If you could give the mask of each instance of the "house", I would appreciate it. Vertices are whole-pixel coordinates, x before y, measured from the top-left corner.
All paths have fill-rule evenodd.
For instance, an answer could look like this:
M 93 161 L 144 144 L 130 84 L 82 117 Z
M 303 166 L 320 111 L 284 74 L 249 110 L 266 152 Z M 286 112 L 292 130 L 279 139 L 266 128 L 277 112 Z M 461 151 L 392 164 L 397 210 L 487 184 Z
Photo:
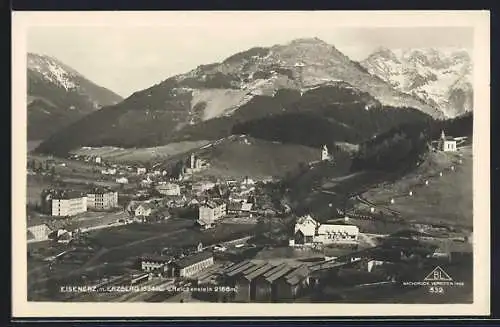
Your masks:
M 243 215 L 247 214 L 248 215 L 252 215 L 250 214 L 253 204 L 251 203 L 244 202 L 240 203 L 233 202 L 228 204 L 227 208 L 227 212 L 233 214 L 239 215 Z
M 27 240 L 32 242 L 39 241 L 44 241 L 49 239 L 49 236 L 52 231 L 51 230 L 47 224 L 42 223 L 40 224 L 36 224 L 32 225 L 27 228 Z
M 146 168 L 142 167 L 138 167 L 137 170 L 137 174 L 140 175 L 146 174 L 147 170 Z
M 316 235 L 316 231 L 319 225 L 319 223 L 313 219 L 310 215 L 305 215 L 307 216 L 300 217 L 297 221 L 295 225 L 294 232 L 293 244 L 312 244 L 314 241 L 314 236 Z
M 206 201 L 205 203 L 199 206 L 199 215 L 198 222 L 206 226 L 210 226 L 216 221 L 224 217 L 227 212 L 227 208 L 225 202 Z
M 176 277 L 189 277 L 194 275 L 202 271 L 208 267 L 214 265 L 214 260 L 213 253 L 208 251 L 199 252 L 180 259 L 172 263 L 170 268 L 170 275 Z
M 167 269 L 167 265 L 171 260 L 171 258 L 166 256 L 145 256 L 141 258 L 141 270 L 145 272 L 155 272 L 159 271 L 163 272 Z
M 110 209 L 118 207 L 118 192 L 112 190 L 108 188 L 97 187 L 87 192 L 87 204 L 88 208 L 96 209 L 99 210 L 103 210 Z
M 255 181 L 254 180 L 247 177 L 242 181 L 241 185 L 249 186 L 254 185 L 255 185 Z
M 214 182 L 206 181 L 201 181 L 199 182 L 193 183 L 192 188 L 192 192 L 196 194 L 200 194 L 206 191 L 213 189 L 216 185 Z
M 326 244 L 337 243 L 356 243 L 358 239 L 359 231 L 359 227 L 352 225 L 321 224 L 317 230 L 317 234 L 314 238 L 314 242 Z
M 165 184 L 156 186 L 156 188 L 155 188 L 160 194 L 170 196 L 178 196 L 181 194 L 180 187 L 178 184 L 172 183 L 167 183 Z
M 154 208 L 152 204 L 148 203 L 143 203 L 145 204 L 140 204 L 135 210 L 134 212 L 135 216 L 141 216 L 145 217 L 149 216 Z
M 120 177 L 116 179 L 115 182 L 119 184 L 128 184 L 129 181 L 128 180 L 126 177 Z
M 100 164 L 102 163 L 102 158 L 100 156 L 96 156 L 98 157 L 95 157 L 95 163 Z
M 58 216 L 62 217 L 73 216 L 87 211 L 87 196 L 79 192 L 71 190 L 44 190 L 42 193 L 42 210 L 54 216 Z
M 186 205 L 190 207 L 194 206 L 198 206 L 200 204 L 200 200 L 199 202 L 196 198 L 193 198 L 187 202 Z
M 193 185 L 191 187 L 192 192 L 195 194 L 200 194 L 204 192 L 209 191 L 215 187 L 215 182 L 203 181 L 201 182 L 193 183 Z
M 101 170 L 101 174 L 106 175 L 115 175 L 117 173 L 117 169 L 115 168 L 107 168 L 109 169 L 105 169 Z
M 452 137 L 450 137 L 446 136 L 444 130 L 443 132 L 442 130 L 441 135 L 439 142 L 439 149 L 440 151 L 449 152 L 456 152 L 457 150 L 457 141 Z
M 57 231 L 57 236 L 56 234 L 57 242 L 60 243 L 66 244 L 69 243 L 73 238 L 73 233 L 64 229 L 61 229 Z
M 146 217 L 150 215 L 151 215 L 152 211 L 153 211 L 154 207 L 152 204 L 148 203 L 143 203 L 132 201 L 131 201 L 127 207 L 126 211 L 131 215 L 135 216 L 136 217 Z

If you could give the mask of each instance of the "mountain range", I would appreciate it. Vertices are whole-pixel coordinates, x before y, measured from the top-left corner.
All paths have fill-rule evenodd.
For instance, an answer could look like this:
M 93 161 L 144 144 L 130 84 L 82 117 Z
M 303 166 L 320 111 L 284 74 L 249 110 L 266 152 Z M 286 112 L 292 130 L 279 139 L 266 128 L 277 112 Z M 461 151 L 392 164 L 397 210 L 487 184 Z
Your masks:
M 472 62 L 469 50 L 457 48 L 445 48 L 435 49 L 431 48 L 405 49 L 390 49 L 381 47 L 360 63 L 371 73 L 379 77 L 390 84 L 396 89 L 419 98 L 435 107 L 440 108 L 447 117 L 454 117 L 472 110 L 473 104 L 472 71 Z
M 75 122 L 84 116 L 98 110 L 104 106 L 116 104 L 122 100 L 120 96 L 107 89 L 97 85 L 69 66 L 50 56 L 28 53 L 27 58 L 27 80 L 28 132 L 28 140 L 42 140 L 59 130 Z
M 295 39 L 287 44 L 268 47 L 257 47 L 232 55 L 221 62 L 198 66 L 189 72 L 171 77 L 156 85 L 133 94 L 121 102 L 95 111 L 49 137 L 37 148 L 38 152 L 64 155 L 73 149 L 83 146 L 149 147 L 181 141 L 214 140 L 234 134 L 247 134 L 257 138 L 316 146 L 326 143 L 345 142 L 357 143 L 403 123 L 418 120 L 441 119 L 446 117 L 435 102 L 431 104 L 415 92 L 410 92 L 405 88 L 399 88 L 381 74 L 371 73 L 367 60 L 362 64 L 351 60 L 333 46 L 317 38 Z

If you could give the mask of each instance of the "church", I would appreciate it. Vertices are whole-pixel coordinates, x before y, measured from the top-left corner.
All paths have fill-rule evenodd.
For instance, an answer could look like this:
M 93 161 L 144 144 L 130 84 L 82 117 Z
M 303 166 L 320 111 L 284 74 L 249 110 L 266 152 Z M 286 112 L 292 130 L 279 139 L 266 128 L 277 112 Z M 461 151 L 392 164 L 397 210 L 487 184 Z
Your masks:
M 439 141 L 439 145 L 438 147 L 440 151 L 449 152 L 456 152 L 457 150 L 457 141 L 452 137 L 446 136 L 444 130 L 441 132 L 441 136 Z
M 328 147 L 325 145 L 323 145 L 321 153 L 321 161 L 333 161 L 333 157 L 329 152 Z

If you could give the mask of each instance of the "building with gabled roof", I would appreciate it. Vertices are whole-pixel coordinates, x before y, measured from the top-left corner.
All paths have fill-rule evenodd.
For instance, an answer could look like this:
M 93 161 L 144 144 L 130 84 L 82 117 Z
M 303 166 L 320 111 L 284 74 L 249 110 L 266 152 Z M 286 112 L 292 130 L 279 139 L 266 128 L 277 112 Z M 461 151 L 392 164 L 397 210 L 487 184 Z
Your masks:
M 294 244 L 312 244 L 314 240 L 314 236 L 316 235 L 316 231 L 319 225 L 320 224 L 309 215 L 299 217 L 295 225 L 294 232 Z
M 441 135 L 439 142 L 439 149 L 440 151 L 449 152 L 456 152 L 457 150 L 457 141 L 452 137 L 446 136 L 444 130 L 442 130 Z
M 214 260 L 213 253 L 209 251 L 205 251 L 201 252 L 198 252 L 180 259 L 172 263 L 172 275 L 176 277 L 189 277 L 194 275 L 202 271 L 208 267 L 214 264 Z
M 299 267 L 281 277 L 276 280 L 276 296 L 277 300 L 282 301 L 292 301 L 297 298 L 303 290 L 307 288 L 309 283 L 308 279 L 310 272 L 306 264 Z

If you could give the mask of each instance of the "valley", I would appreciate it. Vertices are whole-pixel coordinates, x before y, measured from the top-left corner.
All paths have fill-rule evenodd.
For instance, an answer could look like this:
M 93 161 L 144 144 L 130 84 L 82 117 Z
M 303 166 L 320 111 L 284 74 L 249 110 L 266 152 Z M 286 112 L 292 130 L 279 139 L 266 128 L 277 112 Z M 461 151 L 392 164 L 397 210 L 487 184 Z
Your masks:
M 441 68 L 434 52 L 412 52 L 399 56 L 383 49 L 356 63 L 332 45 L 317 38 L 303 38 L 279 45 L 252 48 L 166 79 L 124 99 L 84 78 L 81 74 L 52 57 L 29 55 L 27 186 L 28 298 L 33 301 L 100 302 L 249 302 L 428 303 L 471 300 L 473 198 L 472 193 L 472 136 L 473 116 L 468 93 L 451 101 L 443 99 L 452 78 L 459 76 L 452 62 Z M 408 287 L 405 283 L 422 279 L 439 266 L 467 286 L 447 289 L 439 301 L 428 287 Z M 438 69 L 442 90 L 416 73 Z M 225 293 L 217 291 L 203 292 L 193 288 L 231 289 Z M 409 62 L 420 62 L 413 74 L 406 69 Z M 438 90 L 430 97 L 421 96 L 429 87 Z M 67 285 L 82 287 L 83 291 L 67 292 Z M 452 59 L 467 62 L 465 56 L 454 55 Z

